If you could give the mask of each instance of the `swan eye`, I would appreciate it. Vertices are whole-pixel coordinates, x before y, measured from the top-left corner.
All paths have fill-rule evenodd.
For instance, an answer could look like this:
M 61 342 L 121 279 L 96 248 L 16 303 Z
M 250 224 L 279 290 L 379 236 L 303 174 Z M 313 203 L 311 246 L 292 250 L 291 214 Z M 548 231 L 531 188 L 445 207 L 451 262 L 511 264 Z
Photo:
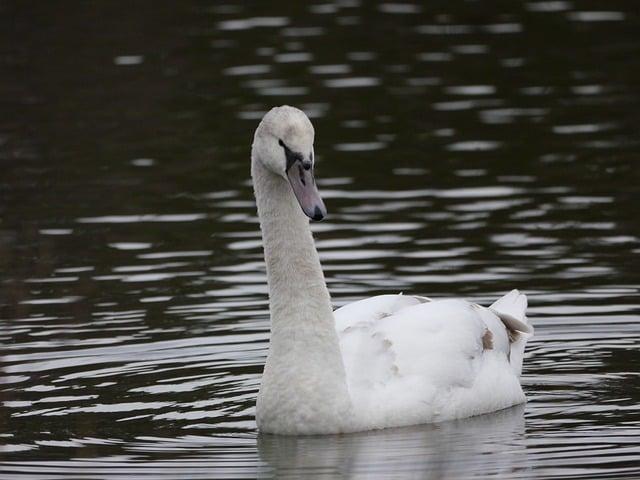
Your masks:
M 280 146 L 284 149 L 286 160 L 286 166 L 285 171 L 288 171 L 294 163 L 298 161 L 302 161 L 302 156 L 298 153 L 295 152 L 288 148 L 286 144 L 280 139 L 278 141 Z

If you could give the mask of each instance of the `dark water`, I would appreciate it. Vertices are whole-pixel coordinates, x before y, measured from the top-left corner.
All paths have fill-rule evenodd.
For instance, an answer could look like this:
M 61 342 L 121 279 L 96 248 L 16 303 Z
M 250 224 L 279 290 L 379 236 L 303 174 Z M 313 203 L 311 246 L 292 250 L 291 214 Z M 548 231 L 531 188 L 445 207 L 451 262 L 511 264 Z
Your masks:
M 333 3 L 254 2 L 40 2 L 24 0 L 0 3 L 0 477 L 9 479 L 188 478 L 290 477 L 357 478 L 640 478 L 640 298 L 638 217 L 640 170 L 640 14 L 636 1 L 431 2 L 422 4 L 345 1 Z M 268 341 L 267 289 L 249 176 L 249 147 L 258 120 L 269 107 L 285 102 L 303 108 L 316 123 L 318 171 L 330 218 L 313 227 L 335 305 L 382 292 L 411 292 L 435 297 L 459 296 L 486 304 L 513 287 L 527 292 L 536 335 L 529 344 L 522 379 L 530 403 L 498 414 L 449 423 L 336 437 L 280 438 L 256 434 L 254 404 Z

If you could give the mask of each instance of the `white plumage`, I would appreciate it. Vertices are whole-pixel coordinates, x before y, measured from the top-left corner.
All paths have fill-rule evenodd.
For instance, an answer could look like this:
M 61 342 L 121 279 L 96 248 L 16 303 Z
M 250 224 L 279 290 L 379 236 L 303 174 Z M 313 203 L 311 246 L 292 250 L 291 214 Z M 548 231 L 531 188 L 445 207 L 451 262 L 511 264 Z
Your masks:
M 256 131 L 252 151 L 252 175 L 263 239 L 270 295 L 271 331 L 270 348 L 257 401 L 256 420 L 261 431 L 285 434 L 312 434 L 345 432 L 434 422 L 486 413 L 524 402 L 525 398 L 519 382 L 525 343 L 533 331 L 526 318 L 527 298 L 515 289 L 487 308 L 461 300 L 431 300 L 425 297 L 402 295 L 380 295 L 346 305 L 333 312 L 322 270 L 305 214 L 317 220 L 327 214 L 313 179 L 313 127 L 304 113 L 294 108 L 285 106 L 272 109 L 264 118 Z
M 422 297 L 398 295 L 382 295 L 348 304 L 334 312 L 350 395 L 361 424 L 377 428 L 434 422 L 486 413 L 520 403 L 525 400 L 519 381 L 524 341 L 511 342 L 503 317 L 507 315 L 519 321 L 519 327 L 527 332 L 515 335 L 527 336 L 532 332 L 525 318 L 526 297 L 515 290 L 495 303 L 502 306 L 500 313 L 462 300 L 432 300 Z

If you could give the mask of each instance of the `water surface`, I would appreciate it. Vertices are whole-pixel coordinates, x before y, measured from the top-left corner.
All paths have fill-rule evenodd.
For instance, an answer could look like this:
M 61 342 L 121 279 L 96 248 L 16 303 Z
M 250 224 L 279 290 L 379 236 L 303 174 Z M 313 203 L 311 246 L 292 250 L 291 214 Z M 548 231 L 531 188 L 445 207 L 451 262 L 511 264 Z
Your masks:
M 223 3 L 208 1 L 135 3 L 109 2 L 5 2 L 0 8 L 0 213 L 0 477 L 9 479 L 124 478 L 137 474 L 159 479 L 283 477 L 364 478 L 640 478 L 640 304 L 638 262 L 640 22 L 634 1 L 576 1 L 380 3 L 350 1 L 291 5 L 287 2 Z M 317 176 L 331 216 L 313 228 L 335 306 L 369 295 L 400 291 L 437 297 L 460 296 L 486 305 L 513 287 L 527 292 L 536 335 L 528 345 L 522 381 L 530 402 L 500 413 L 455 422 L 343 436 L 284 438 L 256 434 L 255 399 L 267 350 L 269 321 L 266 280 L 249 176 L 249 145 L 258 120 L 271 106 L 285 103 L 303 107 L 316 125 Z

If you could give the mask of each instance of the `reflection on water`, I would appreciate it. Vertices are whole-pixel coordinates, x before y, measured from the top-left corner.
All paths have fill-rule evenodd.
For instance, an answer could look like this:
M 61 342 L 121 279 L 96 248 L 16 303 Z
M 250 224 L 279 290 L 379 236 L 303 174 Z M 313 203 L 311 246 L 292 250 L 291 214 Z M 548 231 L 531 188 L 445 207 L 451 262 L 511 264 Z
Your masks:
M 0 12 L 0 100 L 0 161 L 3 173 L 0 183 L 0 472 L 8 478 L 120 478 L 138 474 L 158 478 L 300 477 L 527 478 L 635 478 L 640 476 L 640 354 L 640 305 L 636 258 L 640 250 L 637 226 L 640 77 L 640 20 L 631 2 L 532 1 L 482 5 L 476 2 L 378 3 L 348 1 L 293 5 L 283 2 L 154 2 L 150 5 L 81 1 L 61 9 L 48 2 L 5 2 Z M 335 306 L 371 294 L 404 291 L 436 297 L 460 296 L 486 304 L 513 287 L 528 292 L 536 335 L 529 345 L 522 377 L 529 404 L 492 415 L 444 424 L 334 437 L 280 438 L 256 434 L 253 409 L 268 340 L 268 302 L 260 239 L 249 177 L 249 147 L 255 124 L 270 106 L 286 102 L 305 108 L 315 125 L 319 183 L 331 216 L 313 227 Z
M 524 406 L 519 406 L 495 413 L 452 422 L 337 436 L 289 437 L 262 435 L 258 437 L 258 450 L 261 458 L 270 468 L 266 474 L 278 478 L 298 478 L 301 471 L 328 478 L 366 478 L 382 470 L 389 476 L 398 478 L 407 477 L 426 479 L 465 478 L 474 477 L 480 464 L 485 476 L 510 476 L 527 469 L 527 453 L 523 440 L 525 431 Z

